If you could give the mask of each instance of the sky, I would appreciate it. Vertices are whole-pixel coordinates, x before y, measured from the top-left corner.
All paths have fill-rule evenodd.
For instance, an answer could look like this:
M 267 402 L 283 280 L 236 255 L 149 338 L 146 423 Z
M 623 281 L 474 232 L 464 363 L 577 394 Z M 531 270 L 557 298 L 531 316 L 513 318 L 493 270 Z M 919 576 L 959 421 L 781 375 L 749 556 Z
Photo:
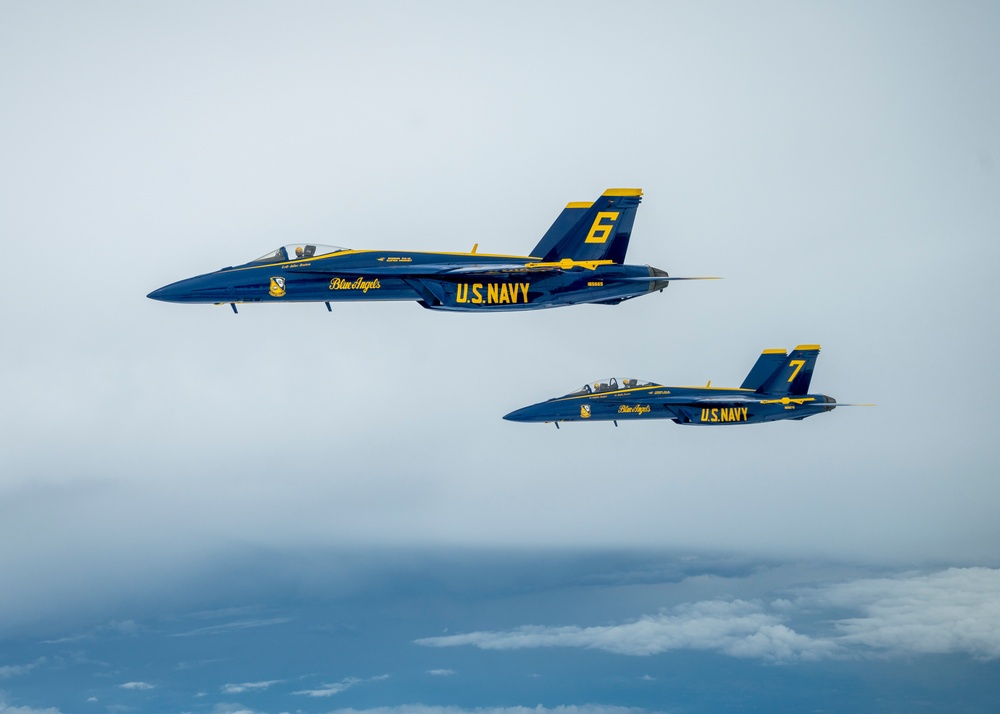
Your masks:
M 0 0 L 0 241 L 3 251 L 0 464 L 0 713 L 96 711 L 628 714 L 734 710 L 995 711 L 1000 677 L 1000 456 L 997 370 L 1000 244 L 1000 11 L 994 3 L 662 3 L 12 2 Z M 226 307 L 173 305 L 145 299 L 150 290 L 303 240 L 366 249 L 528 253 L 567 202 L 593 200 L 609 187 L 643 188 L 627 261 L 722 281 L 684 282 L 626 304 L 487 315 L 435 313 L 407 303 Z M 812 387 L 841 401 L 877 403 L 793 422 L 724 429 L 683 428 L 668 422 L 550 426 L 502 422 L 502 414 L 613 375 L 681 385 L 737 386 L 762 349 L 822 344 Z

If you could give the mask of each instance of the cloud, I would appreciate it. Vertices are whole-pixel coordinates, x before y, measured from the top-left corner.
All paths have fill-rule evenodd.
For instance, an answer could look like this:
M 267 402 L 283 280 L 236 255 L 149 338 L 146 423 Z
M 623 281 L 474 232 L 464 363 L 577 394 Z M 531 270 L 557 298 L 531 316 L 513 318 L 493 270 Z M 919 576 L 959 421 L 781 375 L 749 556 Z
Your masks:
M 417 644 L 439 647 L 471 645 L 486 649 L 517 649 L 547 647 L 580 647 L 630 655 L 650 655 L 678 649 L 712 650 L 738 657 L 759 657 L 769 659 L 817 659 L 835 654 L 837 646 L 830 642 L 801 635 L 782 624 L 778 616 L 765 612 L 763 603 L 738 600 L 732 602 L 706 601 L 680 606 L 669 613 L 647 616 L 625 624 L 593 627 L 564 626 L 560 627 L 526 626 L 503 632 L 481 632 L 420 639 Z
M 340 693 L 360 684 L 387 679 L 389 675 L 381 675 L 365 679 L 353 677 L 346 678 L 338 682 L 330 684 L 324 684 L 321 688 L 309 690 L 301 690 L 293 692 L 294 694 L 315 697 L 329 697 Z
M 873 654 L 895 655 L 964 653 L 986 661 L 1000 656 L 1000 570 L 985 568 L 952 569 L 932 574 L 909 574 L 896 578 L 863 579 L 801 591 L 793 602 L 783 598 L 766 605 L 760 601 L 706 601 L 691 603 L 625 623 L 592 627 L 568 626 L 524 626 L 505 631 L 484 631 L 418 639 L 417 644 L 435 647 L 470 646 L 496 650 L 553 647 L 578 647 L 638 656 L 685 649 L 714 651 L 734 657 L 786 661 L 867 656 Z M 861 616 L 829 620 L 829 632 L 806 636 L 786 624 L 793 617 L 825 608 L 860 610 Z
M 367 709 L 358 709 L 348 708 L 333 710 L 328 714 L 654 714 L 647 709 L 617 706 L 592 704 L 546 707 L 539 705 L 535 707 L 514 706 L 508 707 L 479 707 L 472 709 L 450 706 L 436 706 L 416 704 L 391 707 L 379 707 Z
M 0 679 L 6 679 L 14 677 L 22 676 L 45 664 L 47 660 L 45 657 L 41 657 L 30 663 L 22 665 L 8 665 L 0 666 Z
M 222 692 L 228 694 L 238 694 L 250 691 L 264 691 L 273 685 L 286 681 L 284 680 L 268 680 L 270 681 L 251 682 L 236 684 L 227 684 L 222 687 Z
M 42 709 L 26 706 L 13 706 L 9 705 L 0 697 L 0 714 L 62 714 L 58 708 L 52 707 Z
M 238 704 L 226 703 L 217 703 L 212 710 L 212 714 L 257 714 L 257 713 Z
M 221 634 L 233 631 L 263 627 L 286 623 L 290 621 L 289 618 L 280 617 L 278 618 L 240 620 L 227 623 L 199 628 L 184 632 L 171 634 L 170 637 L 182 637 L 212 634 Z
M 123 689 L 141 691 L 148 691 L 156 688 L 156 685 L 151 684 L 141 681 L 133 681 L 117 685 Z
M 890 652 L 926 654 L 944 654 L 965 653 L 984 660 L 1000 658 L 1000 569 L 978 568 L 953 568 L 932 574 L 910 574 L 897 578 L 866 579 L 842 584 L 805 595 L 802 599 L 807 603 L 860 610 L 864 615 L 836 621 L 839 642 Z
M 106 624 L 94 628 L 88 631 L 51 640 L 44 640 L 42 644 L 62 644 L 75 642 L 97 638 L 104 635 L 117 635 L 131 637 L 137 636 L 142 632 L 143 628 L 137 623 L 132 620 L 122 620 L 120 621 L 111 621 Z
M 450 676 L 456 674 L 455 670 L 449 669 L 433 669 L 428 671 L 428 673 L 435 676 Z

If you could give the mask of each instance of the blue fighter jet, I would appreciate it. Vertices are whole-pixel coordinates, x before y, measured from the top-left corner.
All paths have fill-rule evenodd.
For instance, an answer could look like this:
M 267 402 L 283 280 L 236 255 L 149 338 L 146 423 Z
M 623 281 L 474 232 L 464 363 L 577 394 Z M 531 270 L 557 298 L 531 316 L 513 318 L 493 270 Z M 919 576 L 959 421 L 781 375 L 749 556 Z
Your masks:
M 567 421 L 610 421 L 629 420 L 670 419 L 681 425 L 733 425 L 785 420 L 798 420 L 842 406 L 861 406 L 839 404 L 831 396 L 807 393 L 820 345 L 799 345 L 789 354 L 783 349 L 770 349 L 763 352 L 739 388 L 698 387 L 666 387 L 660 384 L 634 379 L 610 379 L 587 384 L 575 392 L 513 411 L 502 418 L 510 421 L 556 423 Z
M 541 309 L 583 303 L 612 304 L 666 288 L 670 280 L 699 279 L 669 277 L 667 273 L 654 267 L 623 264 L 642 190 L 617 188 L 605 191 L 595 202 L 570 202 L 527 257 L 477 253 L 478 243 L 470 253 L 447 253 L 358 250 L 302 243 L 283 246 L 255 260 L 177 282 L 151 292 L 147 297 L 168 302 L 230 304 L 236 313 L 236 303 L 325 302 L 328 310 L 332 301 L 385 300 L 414 300 L 427 309 L 470 312 Z

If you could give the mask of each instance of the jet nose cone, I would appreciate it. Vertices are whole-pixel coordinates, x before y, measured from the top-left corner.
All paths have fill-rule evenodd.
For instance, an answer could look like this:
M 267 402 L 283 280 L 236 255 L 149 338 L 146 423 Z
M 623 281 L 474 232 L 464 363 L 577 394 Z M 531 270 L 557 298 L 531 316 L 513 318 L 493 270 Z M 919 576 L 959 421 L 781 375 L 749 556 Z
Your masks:
M 504 420 L 519 422 L 533 421 L 530 417 L 532 411 L 532 407 L 525 407 L 513 411 L 503 416 Z
M 538 423 L 552 421 L 558 418 L 558 414 L 545 402 L 527 406 L 513 411 L 505 415 L 503 419 L 509 421 L 531 423 Z
M 179 303 L 196 303 L 227 302 L 231 292 L 224 286 L 218 286 L 217 274 L 208 274 L 181 280 L 167 285 L 151 292 L 146 297 L 160 301 Z
M 148 298 L 160 301 L 171 302 L 183 302 L 188 293 L 190 292 L 187 285 L 188 281 L 180 281 L 165 286 L 151 292 L 147 296 Z

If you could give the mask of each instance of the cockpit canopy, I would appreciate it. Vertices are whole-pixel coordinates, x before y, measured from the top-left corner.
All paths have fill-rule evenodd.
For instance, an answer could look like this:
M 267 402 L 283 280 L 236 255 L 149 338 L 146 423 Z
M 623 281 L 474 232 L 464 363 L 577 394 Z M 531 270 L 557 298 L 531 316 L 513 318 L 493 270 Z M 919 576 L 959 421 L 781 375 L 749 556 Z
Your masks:
M 656 383 L 648 381 L 629 378 L 617 378 L 613 377 L 606 380 L 600 380 L 586 384 L 578 390 L 571 393 L 575 395 L 582 394 L 594 394 L 619 390 L 646 387 L 651 387 L 662 386 Z
M 349 250 L 342 247 L 326 245 L 301 243 L 296 243 L 283 246 L 252 261 L 252 263 L 273 263 L 300 260 L 306 260 L 320 256 Z

